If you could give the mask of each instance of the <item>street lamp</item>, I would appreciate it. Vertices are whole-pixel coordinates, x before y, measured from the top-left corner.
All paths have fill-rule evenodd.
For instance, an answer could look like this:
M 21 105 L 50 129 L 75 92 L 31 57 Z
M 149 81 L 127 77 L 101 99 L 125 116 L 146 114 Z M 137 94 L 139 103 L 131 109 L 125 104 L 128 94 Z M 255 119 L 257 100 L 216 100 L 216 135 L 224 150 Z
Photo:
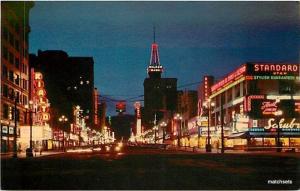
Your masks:
M 65 124 L 68 120 L 68 118 L 67 118 L 63 115 L 59 118 L 59 122 L 62 122 L 60 123 Z M 63 150 L 65 153 L 65 148 L 64 141 L 65 143 L 64 133 L 64 129 L 63 131 Z
M 177 113 L 174 117 L 174 120 L 178 122 L 180 119 L 180 125 L 177 125 L 177 129 L 178 135 L 177 136 L 178 142 L 177 143 L 179 148 L 180 146 L 180 142 L 181 134 L 181 130 L 182 116 L 181 115 Z
M 207 152 L 211 152 L 211 147 L 210 138 L 211 140 L 210 133 L 210 121 L 211 115 L 210 117 L 211 113 L 211 107 L 214 107 L 215 105 L 215 103 L 210 101 L 212 100 L 211 99 L 207 99 L 207 100 L 204 104 L 205 106 L 208 110 L 208 123 L 207 136 L 206 151 Z
M 282 110 L 279 110 L 275 112 L 275 114 L 277 122 L 277 140 L 276 144 L 277 142 L 277 147 L 276 151 L 279 152 L 281 152 L 281 148 L 280 137 L 280 116 L 282 116 L 283 112 Z
M 167 125 L 167 123 L 163 121 L 160 125 L 162 127 L 163 133 L 163 144 L 165 141 L 165 128 Z
M 33 157 L 32 141 L 32 129 L 33 123 L 32 114 L 37 112 L 35 111 L 37 110 L 33 109 L 33 102 L 31 99 L 29 102 L 29 106 L 27 105 L 25 106 L 26 110 L 26 114 L 29 113 L 29 117 L 30 129 L 30 147 L 26 149 L 26 156 L 29 157 Z

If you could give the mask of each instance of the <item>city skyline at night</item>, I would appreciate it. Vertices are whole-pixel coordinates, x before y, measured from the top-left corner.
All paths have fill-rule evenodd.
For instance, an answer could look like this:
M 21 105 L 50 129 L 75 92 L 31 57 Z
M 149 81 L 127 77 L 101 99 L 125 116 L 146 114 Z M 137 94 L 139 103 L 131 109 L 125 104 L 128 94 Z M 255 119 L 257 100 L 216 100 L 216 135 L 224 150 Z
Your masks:
M 101 95 L 106 95 L 115 99 L 123 99 L 143 95 L 143 88 L 142 81 L 147 75 L 146 69 L 149 64 L 152 39 L 152 26 L 156 25 L 156 40 L 160 47 L 160 60 L 165 69 L 162 77 L 178 77 L 178 86 L 200 81 L 204 75 L 213 75 L 220 78 L 236 67 L 243 63 L 251 61 L 282 62 L 298 62 L 299 52 L 299 43 L 296 39 L 299 34 L 299 20 L 298 3 L 294 2 L 164 2 L 36 2 L 31 14 L 30 53 L 37 53 L 38 49 L 45 50 L 63 50 L 72 56 L 80 55 L 93 56 L 95 63 L 95 85 L 99 90 Z M 133 113 L 133 103 L 129 103 L 129 113 Z M 198 84 L 182 88 L 195 89 Z M 114 114 L 114 109 L 110 106 L 109 113 Z

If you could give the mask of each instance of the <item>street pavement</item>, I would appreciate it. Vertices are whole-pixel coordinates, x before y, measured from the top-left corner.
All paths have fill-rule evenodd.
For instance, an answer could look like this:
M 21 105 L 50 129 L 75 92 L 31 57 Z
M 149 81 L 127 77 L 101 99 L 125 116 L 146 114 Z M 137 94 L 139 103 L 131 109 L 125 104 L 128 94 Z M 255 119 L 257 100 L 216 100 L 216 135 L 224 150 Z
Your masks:
M 181 151 L 170 149 L 157 149 L 149 148 L 129 147 L 118 153 L 84 152 L 77 152 L 45 154 L 41 157 L 12 159 L 14 158 L 2 158 L 1 163 L 1 189 L 22 189 L 31 190 L 35 189 L 44 190 L 66 189 L 71 190 L 78 189 L 83 190 L 98 189 L 96 190 L 119 189 L 166 190 L 205 190 L 210 189 L 217 190 L 222 189 L 233 190 L 250 189 L 260 190 L 264 189 L 273 190 L 285 190 L 287 189 L 298 190 L 300 186 L 300 166 L 299 153 L 260 153 L 256 152 L 246 153 L 228 153 L 224 154 L 216 153 L 193 152 Z

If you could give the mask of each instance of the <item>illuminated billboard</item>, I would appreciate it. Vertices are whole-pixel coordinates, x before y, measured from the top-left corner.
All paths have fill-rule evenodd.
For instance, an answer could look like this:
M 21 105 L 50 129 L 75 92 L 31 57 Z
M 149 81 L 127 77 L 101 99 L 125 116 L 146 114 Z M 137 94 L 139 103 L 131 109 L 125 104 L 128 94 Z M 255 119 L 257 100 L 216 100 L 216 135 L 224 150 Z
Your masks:
M 299 100 L 287 99 L 278 100 L 270 99 L 266 99 L 265 96 L 258 97 L 255 99 L 249 96 L 245 99 L 247 99 L 247 104 L 246 108 L 249 115 L 250 116 L 254 118 L 267 118 L 274 117 L 277 111 L 281 110 L 283 112 L 282 116 L 290 118 L 294 117 L 298 117 L 300 116 L 299 107 L 300 102 Z
M 117 103 L 116 106 L 116 112 L 117 112 L 121 113 L 126 111 L 126 102 L 125 101 L 121 101 Z

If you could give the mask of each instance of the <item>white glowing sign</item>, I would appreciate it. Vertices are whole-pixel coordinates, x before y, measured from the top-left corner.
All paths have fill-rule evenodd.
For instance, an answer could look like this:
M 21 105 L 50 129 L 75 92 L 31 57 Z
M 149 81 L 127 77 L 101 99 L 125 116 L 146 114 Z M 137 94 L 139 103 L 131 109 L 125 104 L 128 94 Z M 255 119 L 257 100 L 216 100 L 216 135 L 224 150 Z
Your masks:
M 296 119 L 294 118 L 289 122 L 285 121 L 287 120 L 283 118 L 281 119 L 280 119 L 279 123 L 279 127 L 282 128 L 300 128 L 300 122 L 296 122 Z M 267 129 L 278 128 L 278 124 L 276 120 L 277 119 L 272 118 L 268 120 L 268 125 L 263 128 Z

